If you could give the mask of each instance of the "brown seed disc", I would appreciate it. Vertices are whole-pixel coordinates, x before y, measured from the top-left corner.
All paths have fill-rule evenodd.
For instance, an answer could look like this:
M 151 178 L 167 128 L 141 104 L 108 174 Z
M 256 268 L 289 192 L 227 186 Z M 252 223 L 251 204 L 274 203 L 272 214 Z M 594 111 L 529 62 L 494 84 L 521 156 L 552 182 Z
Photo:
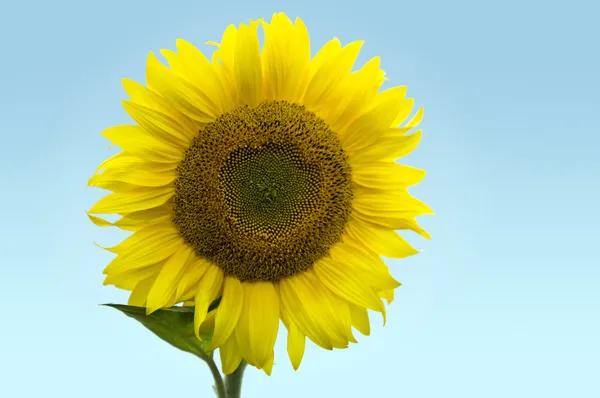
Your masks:
M 327 254 L 331 246 L 340 240 L 351 210 L 352 195 L 351 170 L 339 140 L 324 121 L 301 106 L 281 101 L 267 101 L 255 108 L 242 107 L 223 115 L 203 128 L 188 149 L 177 170 L 174 200 L 174 222 L 186 242 L 195 249 L 197 255 L 208 259 L 222 268 L 225 274 L 246 282 L 261 281 L 275 282 L 310 268 L 316 261 Z

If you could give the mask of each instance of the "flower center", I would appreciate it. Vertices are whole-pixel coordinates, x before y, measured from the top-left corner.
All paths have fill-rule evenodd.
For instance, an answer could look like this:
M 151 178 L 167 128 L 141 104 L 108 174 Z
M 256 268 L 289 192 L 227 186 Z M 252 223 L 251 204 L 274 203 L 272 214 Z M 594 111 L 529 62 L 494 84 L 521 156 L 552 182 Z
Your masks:
M 195 249 L 196 253 L 221 267 L 225 274 L 246 282 L 261 281 L 275 282 L 308 269 L 319 259 L 327 254 L 331 246 L 340 240 L 351 210 L 352 190 L 349 164 L 339 141 L 324 121 L 301 106 L 280 101 L 267 101 L 255 108 L 240 107 L 205 126 L 193 141 L 178 168 L 178 176 L 175 183 L 174 210 L 174 222 L 186 242 Z
M 298 149 L 290 145 L 284 146 L 268 143 L 258 148 L 248 147 L 235 149 L 226 161 L 220 176 L 229 218 L 239 231 L 249 238 L 260 236 L 265 239 L 273 241 L 280 241 L 293 232 L 317 207 L 320 177 L 318 168 L 313 165 L 304 163 Z

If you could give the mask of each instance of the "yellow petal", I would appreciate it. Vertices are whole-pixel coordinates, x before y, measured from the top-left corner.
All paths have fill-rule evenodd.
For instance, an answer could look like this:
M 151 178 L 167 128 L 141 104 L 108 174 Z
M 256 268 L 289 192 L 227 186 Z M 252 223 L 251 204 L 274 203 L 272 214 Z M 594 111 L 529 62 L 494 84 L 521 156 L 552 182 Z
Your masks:
M 199 338 L 199 328 L 206 318 L 209 306 L 217 297 L 221 290 L 223 279 L 223 272 L 218 266 L 211 264 L 203 275 L 198 284 L 195 299 L 195 305 L 194 328 L 197 337 Z
M 390 274 L 388 267 L 378 254 L 350 242 L 339 242 L 331 248 L 330 253 L 331 260 L 340 263 L 340 266 L 346 268 L 354 274 L 362 274 L 367 273 L 371 275 L 361 276 L 366 282 L 372 280 L 379 282 L 372 285 L 376 290 L 393 289 L 400 286 L 400 282 L 396 281 Z
M 233 68 L 236 52 L 236 44 L 238 36 L 238 31 L 236 25 L 229 25 L 225 30 L 220 44 L 215 42 L 210 41 L 205 44 L 216 45 L 218 49 L 213 52 L 213 63 L 220 61 L 221 66 L 225 69 L 233 73 L 234 67 Z
M 339 91 L 336 90 L 340 85 L 346 75 L 350 73 L 362 46 L 363 41 L 356 41 L 349 44 L 343 48 L 339 49 L 339 40 L 334 39 L 323 47 L 315 57 L 311 64 L 311 72 L 303 103 L 309 110 L 317 113 L 321 110 L 333 106 L 330 101 Z
M 88 186 L 98 186 L 98 182 L 104 181 L 117 182 L 123 182 L 129 184 L 145 187 L 159 187 L 168 185 L 174 181 L 177 175 L 174 169 L 163 172 L 157 172 L 147 168 L 140 168 L 133 170 L 109 170 L 95 175 L 89 179 Z
M 139 105 L 156 110 L 157 111 L 166 114 L 171 114 L 177 111 L 171 107 L 165 99 L 145 86 L 133 80 L 126 78 L 122 79 L 122 85 L 129 96 L 131 101 Z
M 420 226 L 417 221 L 413 218 L 414 219 L 405 219 L 399 220 L 394 224 L 396 224 L 395 228 L 401 230 L 409 230 L 413 231 L 417 233 L 423 237 L 429 240 L 431 239 L 431 235 Z
M 237 341 L 234 335 L 231 335 L 227 340 L 220 348 L 220 353 L 222 368 L 223 373 L 227 375 L 232 373 L 236 370 L 243 359 L 237 343 Z
M 201 325 L 199 329 L 199 334 L 202 335 L 209 335 L 213 333 L 215 324 L 216 310 L 214 309 L 208 313 L 204 321 Z M 184 302 L 184 306 L 193 306 L 196 304 L 192 301 Z
M 287 336 L 287 352 L 293 367 L 296 371 L 298 369 L 302 360 L 304 354 L 306 337 L 292 320 L 288 316 L 286 311 L 284 311 L 282 306 L 281 314 L 281 318 L 288 331 Z
M 424 114 L 424 108 L 420 107 L 416 114 L 403 126 L 407 129 L 411 129 L 419 125 L 423 118 Z
M 414 185 L 421 181 L 427 173 L 423 170 L 408 166 L 389 162 L 376 162 L 378 163 L 365 164 L 353 168 L 352 173 L 352 177 L 353 181 L 365 187 L 386 190 L 392 187 L 405 187 Z
M 245 361 L 254 366 L 258 366 L 254 354 L 253 346 L 250 343 L 250 335 L 249 331 L 250 319 L 250 303 L 249 297 L 251 297 L 254 287 L 254 283 L 242 283 L 244 299 L 244 301 L 242 309 L 235 332 L 236 340 L 241 354 Z
M 381 255 L 392 258 L 402 258 L 419 253 L 409 244 L 393 230 L 386 228 L 382 228 L 367 222 L 363 222 L 351 216 L 346 226 L 348 234 L 357 241 L 361 243 L 369 249 Z
M 394 230 L 401 230 L 408 229 L 417 231 L 410 225 L 414 220 L 416 216 L 404 216 L 391 214 L 384 214 L 377 216 L 367 215 L 359 211 L 355 211 L 352 216 L 362 222 L 372 224 L 382 228 Z M 423 230 L 423 233 L 417 232 L 421 235 L 429 239 L 428 233 Z
M 122 272 L 107 275 L 103 282 L 103 285 L 113 285 L 120 289 L 133 290 L 141 280 L 144 280 L 150 277 L 156 277 L 161 270 L 164 263 L 164 260 L 144 267 L 126 270 Z
M 404 136 L 386 136 L 382 135 L 376 142 L 363 150 L 356 152 L 349 160 L 352 165 L 356 165 L 362 163 L 378 161 L 392 161 L 405 156 L 412 152 L 418 145 L 422 136 L 421 129 L 412 134 Z
M 209 93 L 204 92 L 175 73 L 160 62 L 152 52 L 149 52 L 146 67 L 146 82 L 151 89 L 159 93 L 174 107 L 178 109 L 184 115 L 197 123 L 207 123 L 212 121 L 218 116 L 219 112 L 218 107 L 210 97 Z M 194 137 L 196 131 L 185 130 L 187 134 L 190 134 L 190 138 Z M 168 60 L 172 63 L 173 59 Z M 181 65 L 183 68 L 183 61 Z
M 418 125 L 419 125 L 423 118 L 424 114 L 424 108 L 420 107 L 416 113 L 403 127 L 387 129 L 382 135 L 382 137 L 400 137 L 402 136 Z
M 272 349 L 268 359 L 262 369 L 268 376 L 270 376 L 272 372 L 272 368 L 274 364 L 274 350 Z
M 260 47 L 257 34 L 257 29 L 259 21 L 251 21 L 250 26 L 241 23 L 239 30 L 235 48 L 235 57 L 234 68 L 236 85 L 239 91 L 241 103 L 254 107 L 258 105 L 261 101 L 262 95 L 262 76 Z
M 153 208 L 164 204 L 174 195 L 174 189 L 170 186 L 164 187 L 143 187 L 127 192 L 120 192 L 109 194 L 98 201 L 89 211 L 89 213 L 96 214 L 127 213 Z
M 168 163 L 164 163 L 152 162 L 127 152 L 121 152 L 112 156 L 101 163 L 95 171 L 98 172 L 103 169 L 108 170 L 108 169 L 121 170 L 130 170 L 132 171 L 140 169 L 148 170 L 159 173 L 168 171 L 175 170 L 178 165 L 176 162 Z
M 343 269 L 345 274 L 351 274 L 368 286 L 372 288 L 375 292 L 399 287 L 400 283 L 391 276 L 388 268 L 379 256 L 368 251 L 359 249 L 352 245 L 341 242 L 331 248 L 330 252 L 331 260 L 339 269 Z
M 120 125 L 111 127 L 103 131 L 102 135 L 108 139 L 114 144 L 120 146 L 123 150 L 132 154 L 151 161 L 162 163 L 168 163 L 179 162 L 183 157 L 183 151 L 167 143 L 156 138 L 137 125 Z
M 321 322 L 316 322 L 316 320 L 310 313 L 310 309 L 305 305 L 309 303 L 311 310 L 315 304 L 309 294 L 299 292 L 304 287 L 300 280 L 304 277 L 301 275 L 296 275 L 293 282 L 291 278 L 282 280 L 280 284 L 280 292 L 283 318 L 288 318 L 298 326 L 303 334 L 307 335 L 310 339 L 323 348 L 331 350 L 333 347 L 329 333 L 321 328 Z
M 123 79 L 122 83 L 132 102 L 160 113 L 171 117 L 184 127 L 183 133 L 188 133 L 195 131 L 194 123 L 176 109 L 171 106 L 166 99 L 162 97 L 148 88 L 130 79 Z M 193 139 L 193 134 L 188 137 Z
M 408 116 L 412 110 L 414 104 L 414 100 L 410 99 L 404 102 L 404 106 L 399 109 L 398 113 L 395 118 L 391 125 L 393 127 L 399 126 Z M 404 127 L 413 128 L 421 122 L 423 115 L 423 107 L 421 107 L 415 115 Z
M 112 226 L 115 224 L 111 222 L 106 220 L 89 214 L 89 212 L 86 212 L 86 213 L 91 221 L 97 226 L 101 227 Z
M 406 125 L 407 128 L 412 128 L 418 125 L 422 121 L 424 114 L 424 108 L 420 107 L 416 114 L 413 117 Z
M 101 180 L 95 180 L 93 187 L 99 188 L 110 191 L 114 193 L 123 193 L 134 192 L 141 188 L 145 188 L 138 185 L 129 184 L 121 181 Z
M 231 335 L 237 324 L 243 306 L 244 298 L 242 285 L 238 278 L 229 276 L 225 278 L 222 297 L 216 314 L 215 329 L 211 344 L 209 349 L 214 349 L 224 343 Z
M 129 101 L 122 101 L 122 105 L 128 114 L 150 135 L 174 147 L 184 151 L 188 148 L 194 135 L 197 134 L 195 130 L 188 129 L 168 115 L 163 114 L 150 108 L 145 107 Z
M 388 290 L 384 290 L 380 292 L 378 292 L 379 296 L 385 299 L 388 303 L 388 305 L 392 303 L 394 299 L 395 291 L 394 289 L 390 289 Z
M 339 314 L 335 313 L 327 300 L 332 299 L 333 293 L 325 287 L 312 271 L 307 271 L 294 277 L 283 279 L 280 283 L 280 292 L 282 308 L 285 317 L 295 323 L 302 332 L 318 345 L 326 349 L 339 348 L 346 348 L 348 344 L 348 337 L 343 325 L 338 324 Z
M 126 213 L 123 217 L 115 222 L 114 225 L 124 230 L 131 231 L 138 231 L 147 226 L 154 224 L 167 224 L 172 221 L 173 213 L 172 203 L 168 201 L 168 202 L 161 206 L 145 210 L 138 211 L 130 213 Z
M 334 319 L 334 323 L 339 335 L 343 337 L 344 341 L 355 343 L 357 342 L 352 333 L 352 325 L 350 312 L 348 306 L 349 302 L 333 292 L 330 289 L 324 288 L 324 303 L 329 307 Z M 348 346 L 346 342 L 344 346 Z
M 173 107 L 192 120 L 201 123 L 207 123 L 212 121 L 220 115 L 221 111 L 218 105 L 211 98 L 216 96 L 214 92 L 207 92 L 187 80 L 187 76 L 178 75 L 172 70 L 160 63 L 154 54 L 150 53 L 148 58 L 147 67 L 147 78 L 152 88 L 157 91 L 173 105 Z M 175 57 L 179 61 L 179 55 L 173 52 L 163 51 L 163 54 L 172 64 Z M 187 131 L 189 137 L 193 138 L 197 131 L 195 128 Z
M 193 261 L 189 263 L 185 272 L 181 278 L 177 287 L 176 296 L 182 299 L 190 299 L 195 297 L 197 283 L 204 274 L 211 264 L 209 261 L 203 258 L 196 257 Z
M 235 107 L 235 103 L 221 76 L 215 67 L 204 55 L 201 51 L 187 41 L 177 38 L 176 45 L 180 55 L 181 65 L 191 83 L 199 87 L 201 91 L 208 93 L 211 98 L 218 107 L 219 113 L 225 113 L 230 111 Z
M 290 322 L 288 326 L 287 351 L 294 370 L 297 370 L 299 367 L 303 357 L 305 349 L 305 336 L 293 322 Z
M 333 131 L 341 131 L 345 128 L 359 116 L 370 108 L 372 102 L 383 81 L 383 71 L 380 70 L 380 57 L 374 57 L 367 62 L 359 71 L 349 74 L 345 79 L 343 83 L 344 89 L 339 91 L 334 106 L 328 113 L 326 120 Z
M 153 276 L 138 282 L 138 283 L 133 290 L 130 296 L 128 301 L 128 305 L 141 307 L 145 306 L 147 295 L 152 286 L 154 282 L 155 277 Z
M 349 305 L 352 321 L 352 325 L 362 334 L 366 336 L 370 336 L 370 323 L 367 310 L 366 308 L 350 303 Z
M 285 100 L 283 86 L 289 82 L 287 75 L 289 72 L 290 58 L 293 53 L 290 49 L 292 40 L 291 34 L 293 30 L 293 26 L 290 20 L 285 16 L 281 17 L 280 14 L 274 14 L 270 23 L 264 22 L 262 23 L 265 39 L 262 55 L 262 65 L 264 88 L 267 98 L 274 100 Z
M 344 265 L 327 258 L 323 258 L 314 264 L 314 271 L 325 286 L 341 297 L 350 302 L 379 312 L 383 312 L 383 305 L 377 296 L 369 286 L 364 281 L 360 279 L 346 267 Z
M 244 297 L 248 302 L 249 321 L 248 332 L 248 341 L 252 349 L 257 368 L 262 368 L 266 366 L 273 350 L 279 327 L 280 300 L 276 290 L 272 283 L 268 282 L 256 282 L 249 297 Z
M 133 256 L 138 255 L 139 250 L 145 246 L 151 246 L 159 243 L 164 244 L 166 237 L 177 237 L 179 231 L 170 223 L 166 223 L 162 224 L 148 226 L 133 234 L 132 234 L 118 244 L 107 249 L 107 250 L 117 254 L 127 254 Z
M 412 100 L 403 100 L 406 93 L 406 87 L 395 87 L 377 94 L 373 102 L 372 108 L 363 114 L 350 124 L 346 130 L 338 132 L 345 149 L 352 152 L 358 151 L 374 143 L 381 135 L 386 128 L 390 127 L 401 109 L 408 107 L 412 107 Z
M 113 274 L 144 267 L 154 264 L 169 257 L 179 249 L 183 243 L 178 233 L 172 233 L 169 231 L 164 231 L 158 230 L 145 241 L 138 242 L 139 237 L 133 237 L 137 234 L 139 234 L 145 230 L 141 230 L 125 240 L 135 239 L 135 243 L 130 246 L 109 263 L 104 270 L 104 274 Z
M 310 63 L 310 43 L 307 30 L 304 24 L 300 19 L 296 19 L 295 26 L 284 13 L 273 14 L 271 23 L 262 22 L 265 34 L 265 42 L 262 55 L 263 77 L 266 98 L 274 100 L 285 100 L 291 102 L 298 103 L 306 87 Z
M 424 203 L 413 197 L 406 191 L 395 191 L 393 192 L 387 192 L 358 195 L 354 200 L 353 205 L 353 209 L 367 216 L 395 218 L 412 218 L 419 215 L 434 214 L 430 207 Z
M 393 140 L 393 144 L 388 138 L 382 138 L 376 145 L 386 146 L 390 145 L 391 149 L 387 155 L 382 157 L 382 159 L 390 160 L 394 160 L 405 156 L 411 153 L 418 145 L 421 139 L 422 131 L 418 130 L 412 134 L 396 138 Z
M 171 219 L 173 215 L 173 202 L 172 198 L 163 204 L 163 205 L 149 209 L 139 211 L 124 213 L 117 213 L 122 216 L 126 216 L 128 220 L 132 223 L 142 223 L 144 222 L 149 223 L 153 223 L 153 220 L 160 218 L 162 219 L 167 215 L 171 217 L 166 223 L 167 224 L 172 221 Z
M 164 264 L 148 295 L 147 302 L 147 315 L 160 308 L 172 306 L 178 301 L 175 295 L 177 286 L 184 272 L 189 261 L 194 260 L 193 249 L 184 243 Z
M 236 86 L 234 72 L 235 44 L 237 40 L 237 28 L 233 25 L 229 25 L 224 32 L 221 44 L 210 41 L 205 43 L 208 44 L 217 46 L 217 50 L 214 51 L 211 59 L 211 63 L 219 75 L 225 91 L 231 100 L 234 107 L 239 104 L 239 94 Z

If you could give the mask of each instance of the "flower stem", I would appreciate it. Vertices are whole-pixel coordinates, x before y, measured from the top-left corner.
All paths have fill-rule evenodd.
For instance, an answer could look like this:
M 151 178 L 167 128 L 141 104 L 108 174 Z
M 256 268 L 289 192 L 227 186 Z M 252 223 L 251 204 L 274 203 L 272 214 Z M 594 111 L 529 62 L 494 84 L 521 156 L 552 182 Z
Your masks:
M 247 364 L 243 359 L 238 368 L 234 372 L 230 374 L 225 376 L 225 388 L 226 398 L 240 398 L 241 396 L 242 377 Z
M 225 387 L 222 377 L 218 368 L 211 356 L 207 362 L 214 379 L 215 383 L 215 388 L 218 398 L 227 398 L 226 394 Z

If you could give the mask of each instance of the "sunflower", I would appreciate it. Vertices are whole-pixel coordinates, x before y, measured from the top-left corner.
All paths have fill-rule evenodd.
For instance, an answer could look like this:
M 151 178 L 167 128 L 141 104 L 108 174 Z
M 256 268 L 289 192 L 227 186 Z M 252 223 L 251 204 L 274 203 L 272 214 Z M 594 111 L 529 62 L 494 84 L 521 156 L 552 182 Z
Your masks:
M 378 56 L 368 61 L 358 71 L 352 69 L 363 43 L 359 41 L 343 46 L 336 37 L 323 46 L 312 60 L 307 29 L 300 18 L 293 23 L 284 13 L 274 14 L 270 22 L 256 21 L 227 28 L 210 58 L 181 38 L 176 42 L 177 52 L 162 50 L 167 67 L 151 53 L 147 59 L 146 86 L 127 79 L 122 82 L 131 100 L 122 103 L 135 124 L 110 127 L 101 134 L 123 150 L 102 163 L 88 185 L 113 191 L 89 209 L 91 221 L 100 226 L 115 226 L 133 233 L 119 244 L 106 249 L 117 255 L 104 270 L 107 284 L 131 291 L 129 304 L 147 308 L 147 312 L 184 303 L 195 305 L 195 330 L 207 322 L 215 322 L 211 349 L 219 349 L 224 374 L 232 373 L 243 359 L 270 375 L 280 320 L 287 329 L 288 354 L 295 369 L 300 365 L 307 337 L 323 349 L 346 348 L 354 339 L 353 328 L 365 335 L 370 334 L 369 309 L 385 315 L 384 298 L 390 304 L 398 285 L 380 256 L 401 258 L 418 253 L 395 230 L 412 230 L 429 239 L 428 234 L 415 222 L 415 216 L 432 213 L 429 207 L 409 194 L 406 188 L 419 182 L 426 174 L 422 170 L 395 163 L 395 159 L 410 153 L 419 142 L 421 131 L 408 134 L 423 119 L 422 107 L 409 121 L 414 101 L 406 98 L 405 86 L 379 91 L 385 79 Z M 121 216 L 115 223 L 90 214 L 116 214 Z M 261 25 L 265 33 L 261 52 L 257 31 Z M 214 300 L 220 300 L 216 309 L 208 311 Z

